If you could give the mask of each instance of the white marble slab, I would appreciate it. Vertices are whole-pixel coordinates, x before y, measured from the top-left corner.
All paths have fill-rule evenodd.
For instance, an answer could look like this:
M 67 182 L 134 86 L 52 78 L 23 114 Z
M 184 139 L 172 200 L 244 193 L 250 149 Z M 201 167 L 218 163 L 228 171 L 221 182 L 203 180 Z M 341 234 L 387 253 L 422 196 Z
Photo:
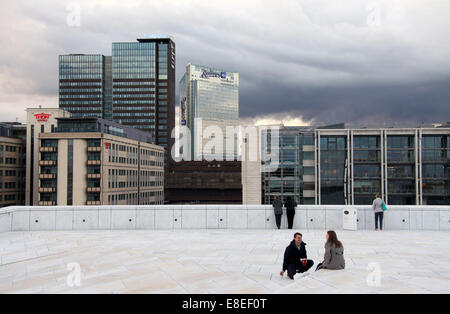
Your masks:
M 301 231 L 307 246 L 308 257 L 318 264 L 322 259 L 326 230 L 203 230 L 168 230 L 58 231 L 8 232 L 0 234 L 0 293 L 207 293 L 415 293 L 450 293 L 450 244 L 448 232 L 420 231 L 337 231 L 345 249 L 346 269 L 342 271 L 309 271 L 307 276 L 293 281 L 279 276 L 284 250 L 291 240 L 295 231 Z M 69 287 L 66 282 L 69 271 L 67 267 L 71 262 L 80 265 L 81 277 L 81 287 Z M 368 278 L 379 269 L 379 286 L 368 284 Z M 139 210 L 137 215 L 147 215 Z M 147 216 L 148 221 L 151 226 L 151 217 Z M 173 218 L 169 212 L 167 218 Z

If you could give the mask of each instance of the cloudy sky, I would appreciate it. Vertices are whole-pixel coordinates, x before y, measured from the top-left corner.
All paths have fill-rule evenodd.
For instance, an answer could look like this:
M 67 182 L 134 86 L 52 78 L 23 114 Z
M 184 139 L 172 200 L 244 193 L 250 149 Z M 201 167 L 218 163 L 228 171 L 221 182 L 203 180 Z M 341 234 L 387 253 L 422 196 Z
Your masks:
M 376 1 L 354 0 L 337 1 L 331 0 L 149 0 L 145 1 L 101 0 L 75 1 L 53 0 L 15 0 L 0 2 L 0 105 L 3 121 L 25 120 L 25 108 L 39 105 L 54 107 L 58 106 L 57 91 L 57 58 L 59 54 L 76 53 L 94 53 L 111 54 L 111 41 L 133 41 L 139 37 L 155 35 L 171 35 L 177 44 L 177 77 L 180 78 L 188 62 L 212 66 L 239 72 L 241 80 L 240 97 L 240 116 L 243 121 L 264 123 L 281 121 L 290 124 L 297 124 L 350 122 L 359 125 L 378 125 L 395 126 L 450 121 L 450 0 L 384 0 Z

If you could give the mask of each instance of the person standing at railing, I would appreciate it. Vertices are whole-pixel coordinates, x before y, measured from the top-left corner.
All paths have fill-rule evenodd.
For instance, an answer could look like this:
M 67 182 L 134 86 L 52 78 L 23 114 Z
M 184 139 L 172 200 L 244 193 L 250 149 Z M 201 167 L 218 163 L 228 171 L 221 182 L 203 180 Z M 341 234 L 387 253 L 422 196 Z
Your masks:
M 375 199 L 373 202 L 372 207 L 374 211 L 375 215 L 375 229 L 377 232 L 378 228 L 378 223 L 379 221 L 380 230 L 384 229 L 383 228 L 383 221 L 384 211 L 386 208 L 386 206 L 383 200 L 379 194 L 377 194 Z
M 278 195 L 275 195 L 275 197 L 272 205 L 273 205 L 276 222 L 277 228 L 280 229 L 281 227 L 281 220 L 283 212 L 283 205 Z
M 291 198 L 293 197 L 289 196 L 288 196 L 284 206 L 285 206 L 286 210 L 287 217 L 288 223 L 288 229 L 292 229 L 294 220 L 295 212 L 297 205 L 296 201 Z

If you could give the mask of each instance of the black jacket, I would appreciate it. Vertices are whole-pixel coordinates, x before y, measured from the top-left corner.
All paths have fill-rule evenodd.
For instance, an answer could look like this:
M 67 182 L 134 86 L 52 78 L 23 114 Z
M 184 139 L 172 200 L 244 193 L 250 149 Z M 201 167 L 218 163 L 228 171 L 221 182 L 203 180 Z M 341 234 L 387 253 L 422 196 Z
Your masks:
M 302 242 L 300 250 L 298 250 L 295 244 L 295 240 L 292 240 L 292 241 L 285 251 L 283 265 L 283 270 L 284 272 L 287 268 L 289 264 L 298 264 L 300 261 L 300 259 L 305 259 L 307 258 L 307 254 L 305 246 L 306 246 L 306 243 Z
M 285 204 L 284 205 L 287 211 L 287 213 L 295 213 L 295 209 L 297 206 L 297 202 L 296 204 L 295 200 L 291 199 L 290 200 L 286 200 Z

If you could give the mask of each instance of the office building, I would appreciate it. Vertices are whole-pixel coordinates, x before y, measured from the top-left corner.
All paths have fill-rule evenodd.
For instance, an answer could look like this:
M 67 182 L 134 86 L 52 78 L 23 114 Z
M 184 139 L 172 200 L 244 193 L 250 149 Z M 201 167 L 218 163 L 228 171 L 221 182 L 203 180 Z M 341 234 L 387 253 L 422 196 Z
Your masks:
M 306 127 L 283 127 L 278 132 L 278 138 L 276 144 L 272 143 L 271 129 L 263 132 L 262 150 L 269 153 L 278 160 L 279 165 L 274 172 L 262 172 L 262 189 L 263 203 L 268 205 L 272 203 L 276 195 L 280 195 L 283 201 L 290 195 L 299 204 L 315 204 L 315 163 L 314 140 L 314 129 Z
M 180 82 L 181 120 L 181 124 L 187 126 L 191 132 L 190 151 L 192 160 L 201 160 L 204 158 L 213 158 L 217 155 L 222 155 L 221 159 L 234 160 L 238 153 L 238 140 L 236 134 L 227 134 L 226 126 L 237 127 L 239 122 L 239 74 L 235 72 L 228 72 L 224 70 L 190 64 L 188 64 L 184 75 Z M 204 134 L 207 128 L 218 126 L 222 133 L 220 141 L 223 143 L 223 152 L 211 150 L 205 150 L 206 144 L 213 139 L 217 139 L 218 134 Z M 233 149 L 226 149 L 228 144 Z M 207 157 L 208 154 L 213 157 Z
M 164 204 L 164 151 L 162 147 L 152 144 L 151 134 L 99 118 L 56 118 L 58 125 L 53 131 L 38 134 L 39 146 L 38 158 L 39 164 L 39 183 L 38 187 L 39 197 L 38 204 L 47 206 L 60 205 L 137 205 Z
M 112 43 L 112 56 L 94 55 L 66 55 L 60 56 L 59 74 L 60 78 L 60 108 L 72 113 L 72 117 L 95 117 L 107 119 L 137 129 L 151 133 L 155 144 L 165 148 L 166 165 L 169 160 L 171 143 L 171 133 L 175 123 L 175 43 L 169 38 L 147 38 L 139 39 L 135 42 L 122 42 Z
M 262 145 L 262 151 L 269 149 L 272 154 L 279 154 L 280 165 L 275 171 L 261 173 L 262 190 L 262 203 L 267 204 L 272 203 L 274 196 L 279 194 L 284 201 L 290 195 L 300 204 L 335 205 L 345 204 L 354 205 L 372 204 L 375 194 L 380 193 L 388 205 L 450 205 L 450 128 L 441 127 L 431 128 L 349 129 L 338 126 L 327 128 L 282 127 L 279 131 L 279 139 L 276 147 L 272 147 L 269 141 Z M 242 187 L 252 191 L 252 185 Z M 247 182 L 243 177 L 243 183 Z
M 109 119 L 112 117 L 111 80 L 111 57 L 107 57 L 99 55 L 70 54 L 72 55 L 63 55 L 59 56 L 59 105 L 60 109 L 71 112 L 73 117 L 95 117 Z
M 25 126 L 19 123 L 0 123 L 0 207 L 15 205 L 25 205 Z
M 112 43 L 112 51 L 113 117 L 114 121 L 139 129 L 151 132 L 156 144 L 168 149 L 171 141 L 171 132 L 174 126 L 175 119 L 175 44 L 170 38 L 157 38 L 155 39 L 139 39 L 135 42 Z
M 39 192 L 37 187 L 39 186 L 39 146 L 40 148 L 39 137 L 39 133 L 49 133 L 55 131 L 58 122 L 56 118 L 63 117 L 69 117 L 71 113 L 57 108 L 37 108 L 31 108 L 27 109 L 26 141 L 26 176 L 25 199 L 25 205 L 37 205 L 39 202 Z

